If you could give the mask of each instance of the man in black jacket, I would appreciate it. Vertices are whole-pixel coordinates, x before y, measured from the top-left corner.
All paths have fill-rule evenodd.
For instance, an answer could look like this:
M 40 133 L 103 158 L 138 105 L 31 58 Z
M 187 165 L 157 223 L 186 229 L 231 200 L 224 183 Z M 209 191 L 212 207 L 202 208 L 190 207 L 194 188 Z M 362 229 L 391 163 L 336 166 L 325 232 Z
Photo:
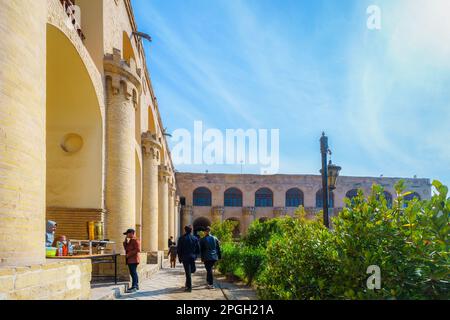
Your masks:
M 220 244 L 219 240 L 217 238 L 210 234 L 211 229 L 207 226 L 205 233 L 205 237 L 200 240 L 201 254 L 201 258 L 204 263 L 205 267 L 207 271 L 207 289 L 214 289 L 213 280 L 213 268 L 217 261 L 221 259 L 221 255 Z
M 192 285 L 191 274 L 195 273 L 196 269 L 195 262 L 200 251 L 200 247 L 198 239 L 192 235 L 192 226 L 185 226 L 185 235 L 181 236 L 178 241 L 177 253 L 180 263 L 184 263 L 183 264 L 186 276 L 186 285 L 185 292 L 192 292 Z

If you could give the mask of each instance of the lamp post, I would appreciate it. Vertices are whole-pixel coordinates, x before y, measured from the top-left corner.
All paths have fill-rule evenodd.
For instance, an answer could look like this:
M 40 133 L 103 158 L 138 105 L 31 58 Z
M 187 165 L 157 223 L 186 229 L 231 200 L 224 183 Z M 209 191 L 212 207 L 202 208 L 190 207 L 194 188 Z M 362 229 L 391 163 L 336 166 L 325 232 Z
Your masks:
M 322 177 L 322 185 L 323 207 L 323 215 L 324 225 L 328 228 L 330 228 L 329 217 L 329 195 L 336 187 L 336 183 L 341 167 L 334 165 L 331 161 L 328 163 L 327 157 L 331 152 L 328 146 L 328 138 L 323 131 L 320 141 L 322 161 L 322 169 L 320 170 Z

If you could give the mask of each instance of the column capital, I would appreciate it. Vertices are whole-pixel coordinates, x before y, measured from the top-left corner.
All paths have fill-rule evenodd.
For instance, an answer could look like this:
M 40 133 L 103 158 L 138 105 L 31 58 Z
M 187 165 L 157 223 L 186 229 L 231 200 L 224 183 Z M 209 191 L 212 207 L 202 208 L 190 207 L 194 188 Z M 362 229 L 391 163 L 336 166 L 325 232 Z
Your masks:
M 256 208 L 254 207 L 243 207 L 242 211 L 244 216 L 255 216 L 256 212 Z
M 141 137 L 142 143 L 142 149 L 144 156 L 148 156 L 153 158 L 154 159 L 159 161 L 160 159 L 160 154 L 162 147 L 157 138 L 155 134 L 150 134 L 152 133 L 148 131 L 143 133 Z
M 287 214 L 287 208 L 285 207 L 276 207 L 273 209 L 273 213 L 275 217 L 278 217 L 283 216 Z
M 213 217 L 214 216 L 223 216 L 224 212 L 225 212 L 225 208 L 222 206 L 216 206 L 211 209 Z
M 133 102 L 137 105 L 137 100 L 141 92 L 141 70 L 136 65 L 136 63 L 132 58 L 129 63 L 121 58 L 121 51 L 118 49 L 113 49 L 113 54 L 106 54 L 104 58 L 104 67 L 105 77 L 111 79 L 112 93 L 116 95 L 123 93 L 127 99 L 133 98 Z M 135 94 L 132 92 L 136 90 Z
M 186 206 L 182 206 L 181 209 L 181 214 L 184 215 L 192 216 L 193 214 L 193 206 L 188 205 Z
M 159 168 L 159 175 L 160 181 L 162 181 L 168 183 L 170 182 L 171 176 L 170 168 L 169 167 L 164 165 L 160 165 Z

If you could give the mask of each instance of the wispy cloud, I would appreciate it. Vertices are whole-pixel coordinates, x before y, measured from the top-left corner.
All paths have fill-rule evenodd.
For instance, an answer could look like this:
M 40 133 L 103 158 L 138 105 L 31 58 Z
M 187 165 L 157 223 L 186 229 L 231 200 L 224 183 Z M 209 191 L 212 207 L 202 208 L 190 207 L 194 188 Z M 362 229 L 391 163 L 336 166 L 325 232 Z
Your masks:
M 329 131 L 335 160 L 344 167 L 345 174 L 411 176 L 415 174 L 450 181 L 450 124 L 450 18 L 450 0 L 376 0 L 382 11 L 382 31 L 369 31 L 366 27 L 366 8 L 374 1 L 282 1 L 225 0 L 209 1 L 136 1 L 138 24 L 150 32 L 155 40 L 150 47 L 149 63 L 164 119 L 174 129 L 180 127 L 191 128 L 194 120 L 202 120 L 207 127 L 229 128 L 281 128 L 282 172 L 317 173 L 318 138 L 322 130 Z

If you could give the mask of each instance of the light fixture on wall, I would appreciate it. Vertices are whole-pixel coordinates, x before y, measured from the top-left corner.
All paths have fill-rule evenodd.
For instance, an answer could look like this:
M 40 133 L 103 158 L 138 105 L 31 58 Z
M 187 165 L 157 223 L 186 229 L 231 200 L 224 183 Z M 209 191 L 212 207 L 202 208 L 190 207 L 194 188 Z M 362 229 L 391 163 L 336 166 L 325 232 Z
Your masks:
M 150 35 L 146 33 L 135 31 L 133 31 L 132 34 L 140 38 L 143 38 L 149 41 L 150 42 L 152 42 L 152 39 Z

